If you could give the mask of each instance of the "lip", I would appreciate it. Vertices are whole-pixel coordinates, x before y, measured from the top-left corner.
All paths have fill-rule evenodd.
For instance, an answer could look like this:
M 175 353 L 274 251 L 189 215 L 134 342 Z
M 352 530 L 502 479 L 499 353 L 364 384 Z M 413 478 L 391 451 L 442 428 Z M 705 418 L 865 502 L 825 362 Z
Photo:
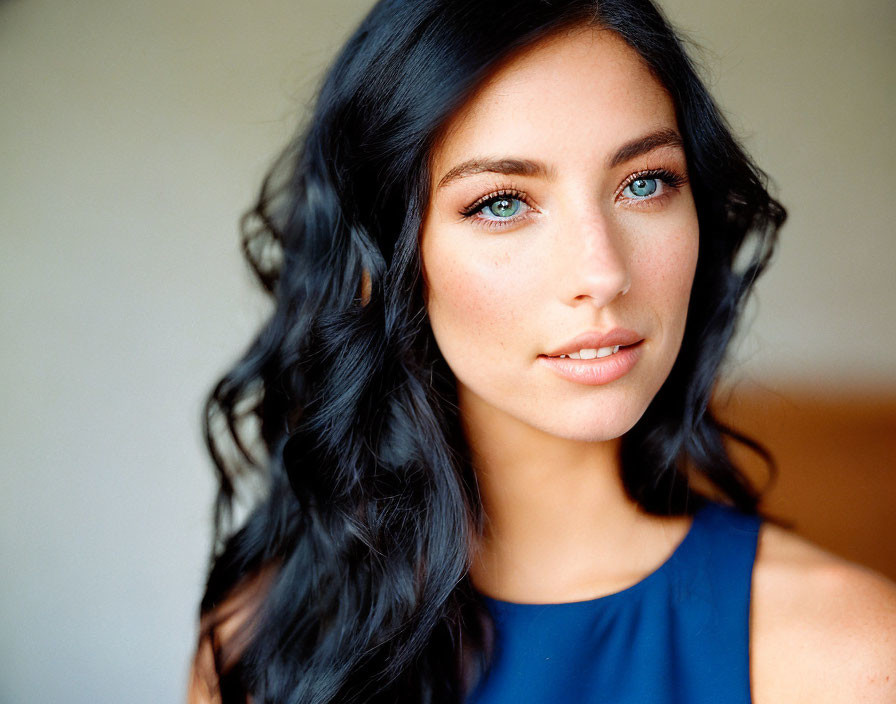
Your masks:
M 608 356 L 586 360 L 580 360 L 568 358 L 549 357 L 545 355 L 538 355 L 538 362 L 547 366 L 560 376 L 570 381 L 587 385 L 600 385 L 607 384 L 627 374 L 635 365 L 641 356 L 642 339 L 635 344 L 622 348 L 617 352 Z M 605 344 L 601 346 L 610 346 Z
M 615 328 L 605 333 L 597 331 L 589 331 L 581 334 L 552 351 L 545 353 L 546 356 L 554 357 L 564 354 L 569 354 L 584 349 L 598 349 L 603 347 L 624 346 L 632 345 L 644 339 L 637 332 L 623 328 Z

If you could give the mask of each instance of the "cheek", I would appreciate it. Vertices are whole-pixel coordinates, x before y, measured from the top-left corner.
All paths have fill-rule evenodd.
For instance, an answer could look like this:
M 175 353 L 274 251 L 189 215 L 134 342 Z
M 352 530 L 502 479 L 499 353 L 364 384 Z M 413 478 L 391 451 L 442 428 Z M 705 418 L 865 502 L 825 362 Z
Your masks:
M 531 287 L 531 279 L 507 253 L 466 252 L 457 247 L 453 249 L 423 246 L 423 263 L 426 274 L 428 298 L 427 308 L 434 335 L 442 353 L 452 367 L 456 362 L 499 356 L 502 349 L 509 347 L 518 325 L 522 324 L 521 316 L 525 314 L 526 302 L 532 300 L 531 293 L 521 282 L 528 282 Z
M 644 241 L 638 258 L 640 262 L 641 290 L 650 290 L 654 298 L 663 301 L 666 306 L 679 307 L 683 298 L 685 305 L 689 296 L 695 273 L 699 247 L 699 235 L 696 223 L 685 223 L 664 233 L 658 247 L 656 238 L 649 242 Z
M 658 328 L 664 331 L 662 335 L 670 359 L 676 355 L 684 335 L 692 286 L 698 257 L 699 239 L 698 231 L 695 227 L 686 227 L 669 234 L 662 247 L 657 247 L 645 255 L 645 264 L 641 271 L 642 275 L 641 290 L 645 297 L 650 300 Z

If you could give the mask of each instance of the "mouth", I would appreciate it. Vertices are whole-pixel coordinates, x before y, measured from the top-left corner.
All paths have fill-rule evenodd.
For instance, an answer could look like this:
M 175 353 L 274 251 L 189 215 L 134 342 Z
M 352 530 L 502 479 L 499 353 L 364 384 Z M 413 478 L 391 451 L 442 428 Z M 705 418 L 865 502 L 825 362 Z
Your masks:
M 644 339 L 635 343 L 597 349 L 582 349 L 576 352 L 554 356 L 541 354 L 537 356 L 540 363 L 565 380 L 579 384 L 594 386 L 608 384 L 623 377 L 634 368 L 641 357 Z
M 618 345 L 610 347 L 596 348 L 584 348 L 578 351 L 567 354 L 555 355 L 554 356 L 542 354 L 538 357 L 549 359 L 564 359 L 585 360 L 600 359 L 618 354 L 620 351 L 637 347 L 643 343 L 643 339 L 628 345 Z

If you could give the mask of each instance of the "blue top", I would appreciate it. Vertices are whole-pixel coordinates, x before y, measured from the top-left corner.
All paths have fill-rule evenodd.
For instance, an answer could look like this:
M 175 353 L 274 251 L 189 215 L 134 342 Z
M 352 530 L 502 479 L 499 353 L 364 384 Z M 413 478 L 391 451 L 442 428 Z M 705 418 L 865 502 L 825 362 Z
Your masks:
M 488 673 L 466 700 L 468 704 L 703 704 L 750 704 L 749 659 L 749 610 L 752 571 L 761 519 L 717 502 L 709 502 L 696 513 L 687 534 L 666 562 L 632 587 L 593 600 L 548 604 L 528 604 L 503 601 L 481 595 L 495 619 L 496 631 L 494 661 Z

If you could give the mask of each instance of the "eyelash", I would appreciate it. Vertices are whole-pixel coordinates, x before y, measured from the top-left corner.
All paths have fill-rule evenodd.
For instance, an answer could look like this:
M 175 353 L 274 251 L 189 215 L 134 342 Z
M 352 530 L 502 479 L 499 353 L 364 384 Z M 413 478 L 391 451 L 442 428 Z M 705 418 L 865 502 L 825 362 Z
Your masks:
M 527 214 L 519 215 L 511 218 L 495 220 L 474 216 L 486 206 L 503 199 L 509 199 L 519 200 L 531 208 L 525 193 L 511 187 L 500 189 L 478 199 L 472 204 L 459 213 L 466 219 L 471 219 L 479 226 L 489 230 L 496 230 L 505 228 L 526 218 Z M 644 208 L 658 201 L 663 201 L 669 196 L 678 191 L 681 186 L 687 182 L 687 178 L 679 173 L 663 168 L 640 171 L 629 176 L 617 192 L 621 193 L 632 183 L 640 179 L 649 180 L 655 179 L 664 182 L 663 192 L 658 196 L 650 196 L 630 199 L 636 208 Z

